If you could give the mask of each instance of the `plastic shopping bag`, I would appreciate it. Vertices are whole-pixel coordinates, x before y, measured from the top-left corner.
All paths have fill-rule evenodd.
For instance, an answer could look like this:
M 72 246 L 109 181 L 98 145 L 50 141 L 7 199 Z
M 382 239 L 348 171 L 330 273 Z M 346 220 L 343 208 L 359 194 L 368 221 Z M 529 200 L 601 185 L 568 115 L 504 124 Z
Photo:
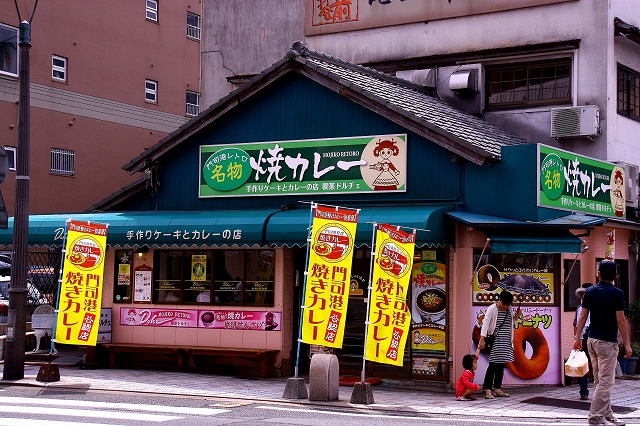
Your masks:
M 586 354 L 582 351 L 572 350 L 570 355 L 568 359 L 565 364 L 565 375 L 571 377 L 582 377 L 588 373 L 589 369 L 588 360 Z

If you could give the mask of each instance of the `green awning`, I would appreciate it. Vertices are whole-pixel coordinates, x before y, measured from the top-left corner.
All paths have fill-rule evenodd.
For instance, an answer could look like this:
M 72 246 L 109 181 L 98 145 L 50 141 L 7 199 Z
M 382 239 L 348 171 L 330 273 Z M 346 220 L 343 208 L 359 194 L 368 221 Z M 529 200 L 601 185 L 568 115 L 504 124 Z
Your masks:
M 444 213 L 453 210 L 453 206 L 409 206 L 387 207 L 365 207 L 360 210 L 356 235 L 356 246 L 371 245 L 372 238 L 373 222 L 397 225 L 407 228 L 419 229 L 416 234 L 416 245 L 421 246 L 445 246 L 453 242 L 453 226 L 445 224 Z M 269 245 L 276 246 L 302 246 L 306 244 L 310 222 L 310 208 L 282 211 L 272 216 L 267 223 L 266 240 Z
M 553 233 L 539 231 L 534 234 L 520 230 L 520 232 L 496 232 L 486 230 L 487 235 L 490 240 L 491 253 L 581 253 L 582 249 L 583 241 L 579 238 L 568 231 L 560 231 Z
M 604 224 L 607 220 L 607 218 L 574 213 L 564 215 L 559 217 L 538 222 L 526 221 L 500 217 L 478 213 L 465 211 L 454 211 L 446 213 L 447 215 L 462 223 L 479 228 L 511 227 L 538 228 L 584 229 Z
M 224 210 L 220 211 L 185 212 L 131 212 L 74 214 L 31 215 L 29 219 L 29 246 L 62 246 L 67 219 L 109 224 L 108 231 L 107 244 L 111 246 L 133 247 L 146 245 L 150 247 L 177 246 L 197 247 L 212 246 L 242 246 L 265 245 L 264 237 L 268 218 L 279 210 Z M 8 230 L 0 230 L 0 246 L 7 247 L 13 244 L 13 218 L 9 218 Z

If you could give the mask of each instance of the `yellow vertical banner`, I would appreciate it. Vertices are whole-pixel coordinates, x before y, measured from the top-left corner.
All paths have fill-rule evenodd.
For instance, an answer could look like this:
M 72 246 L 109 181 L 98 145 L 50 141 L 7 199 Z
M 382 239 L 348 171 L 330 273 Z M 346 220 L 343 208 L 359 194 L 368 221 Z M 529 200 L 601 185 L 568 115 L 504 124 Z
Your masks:
M 365 355 L 367 360 L 395 365 L 402 366 L 411 317 L 407 302 L 407 297 L 411 276 L 415 243 L 415 233 L 410 234 L 390 225 L 380 223 L 376 232 L 375 253 L 369 305 L 368 324 Z
M 59 343 L 95 346 L 97 340 L 99 319 L 101 306 L 104 263 L 106 253 L 107 225 L 87 222 L 67 220 L 67 238 L 64 256 L 62 280 L 59 297 L 55 336 L 55 341 Z
M 349 293 L 352 259 L 359 211 L 337 207 L 313 205 L 313 217 L 306 285 L 304 300 L 304 312 L 302 324 L 302 342 L 310 344 L 341 348 L 344 334 Z

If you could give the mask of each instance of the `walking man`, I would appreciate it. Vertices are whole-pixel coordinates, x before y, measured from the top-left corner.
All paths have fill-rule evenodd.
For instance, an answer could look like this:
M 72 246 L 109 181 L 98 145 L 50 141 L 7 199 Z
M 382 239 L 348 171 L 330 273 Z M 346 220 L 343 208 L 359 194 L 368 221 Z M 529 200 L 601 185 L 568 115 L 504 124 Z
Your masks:
M 614 417 L 611 405 L 611 391 L 615 382 L 615 375 L 618 353 L 618 327 L 624 340 L 625 348 L 625 358 L 629 358 L 632 353 L 626 319 L 624 315 L 624 292 L 613 285 L 616 275 L 616 264 L 611 261 L 601 261 L 598 271 L 599 282 L 586 290 L 582 304 L 582 309 L 578 322 L 573 346 L 575 350 L 582 350 L 582 333 L 587 319 L 590 315 L 590 323 L 588 341 L 588 349 L 591 359 L 595 386 L 595 390 L 589 412 L 589 424 L 602 425 L 616 425 L 620 426 L 626 424 Z

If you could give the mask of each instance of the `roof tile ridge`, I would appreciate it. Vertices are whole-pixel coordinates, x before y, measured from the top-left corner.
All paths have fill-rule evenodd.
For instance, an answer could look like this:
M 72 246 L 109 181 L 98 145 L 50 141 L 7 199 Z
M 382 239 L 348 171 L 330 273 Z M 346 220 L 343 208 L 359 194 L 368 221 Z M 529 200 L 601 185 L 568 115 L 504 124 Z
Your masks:
M 289 52 L 288 57 L 300 56 L 308 58 L 315 59 L 335 65 L 388 82 L 402 86 L 419 92 L 431 96 L 427 88 L 404 79 L 384 73 L 380 71 L 361 65 L 338 58 L 332 56 L 327 54 L 310 49 L 302 41 L 296 41 Z

